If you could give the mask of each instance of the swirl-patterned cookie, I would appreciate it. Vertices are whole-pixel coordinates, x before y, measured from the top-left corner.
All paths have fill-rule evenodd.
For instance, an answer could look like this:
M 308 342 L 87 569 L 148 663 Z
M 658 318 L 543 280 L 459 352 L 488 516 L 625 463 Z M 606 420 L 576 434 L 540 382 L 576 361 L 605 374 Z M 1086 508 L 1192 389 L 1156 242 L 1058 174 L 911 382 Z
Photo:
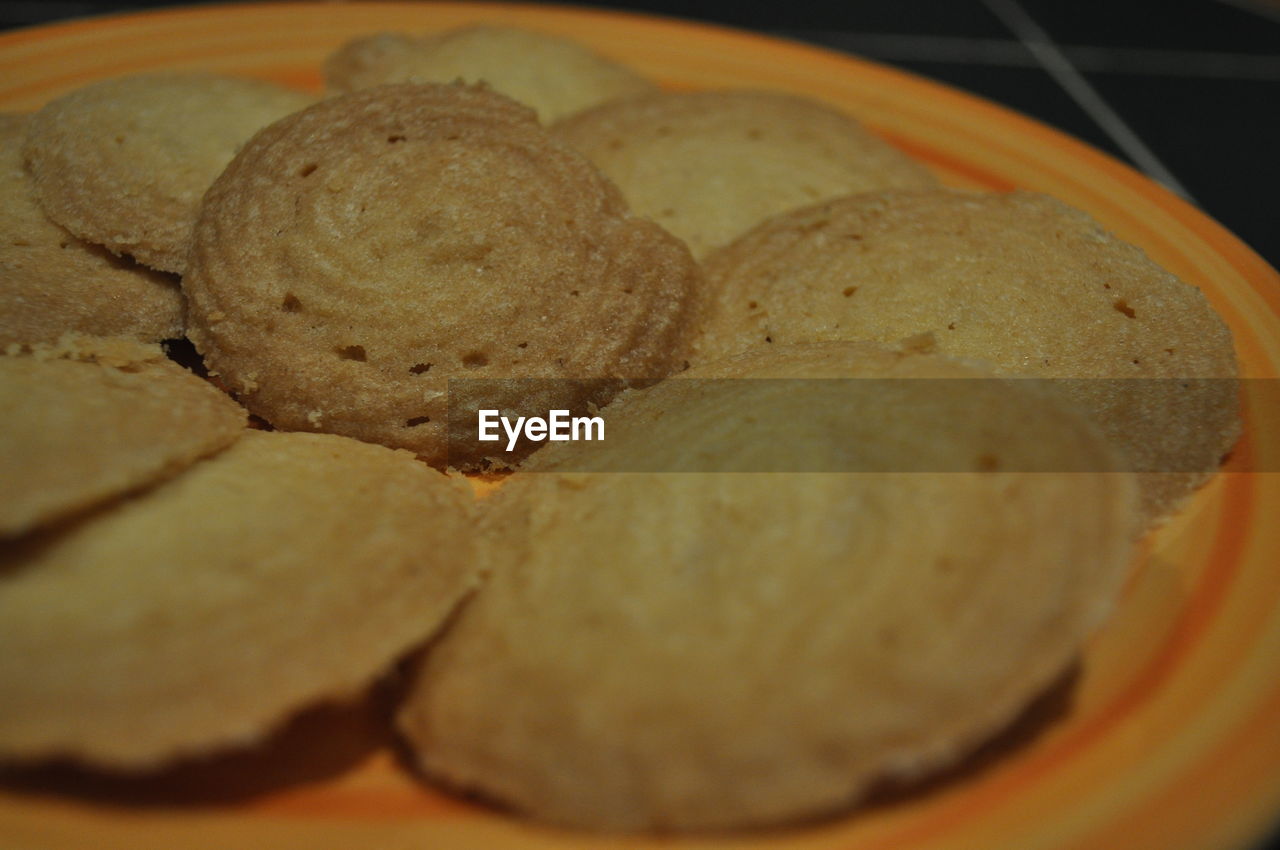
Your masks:
M 436 465 L 481 466 L 495 445 L 460 439 L 449 453 L 449 407 L 526 407 L 575 409 L 604 400 L 597 385 L 513 381 L 501 388 L 474 389 L 451 379 L 619 379 L 660 377 L 681 367 L 702 308 L 701 274 L 684 245 L 651 222 L 631 216 L 616 189 L 580 155 L 547 134 L 529 109 L 488 90 L 457 85 L 407 84 L 373 88 L 331 99 L 275 124 L 254 138 L 209 190 L 197 228 L 185 288 L 189 298 L 189 334 L 210 365 L 248 407 L 281 429 L 330 431 L 415 451 Z
M 1230 331 L 1200 291 L 1157 266 L 1141 250 L 1110 235 L 1086 214 L 1034 193 L 984 194 L 939 191 L 856 196 L 810 207 L 769 221 L 708 259 L 706 268 L 717 302 L 701 342 L 703 361 L 746 349 L 817 340 L 872 340 L 884 342 L 931 332 L 941 352 L 989 362 L 1002 374 L 1049 379 L 1087 410 L 1141 472 L 1147 515 L 1163 517 L 1212 473 L 1239 433 L 1235 359 Z
M 37 346 L 26 353 L 0 354 L 0 407 L 7 412 L 0 419 L 0 538 L 14 536 L 172 475 L 204 456 L 223 448 L 240 436 L 246 423 L 245 411 L 219 390 L 165 358 L 159 347 L 123 339 L 67 338 L 57 345 Z
M 482 508 L 482 549 L 489 582 L 424 658 L 397 720 L 427 774 L 547 821 L 593 829 L 666 831 L 759 827 L 835 812 L 861 798 L 876 781 L 915 778 L 955 762 L 1009 721 L 1064 669 L 1111 607 L 1125 571 L 1137 520 L 1135 483 L 1088 421 L 1056 400 L 943 358 L 864 346 L 827 346 L 778 357 L 755 353 L 723 369 L 686 373 L 691 378 L 736 377 L 718 382 L 672 378 L 611 405 L 608 469 L 645 469 L 656 452 L 664 472 L 600 472 L 588 443 L 559 444 L 530 459 L 540 471 L 518 471 Z M 752 472 L 751 461 L 791 451 L 837 470 L 854 454 L 873 472 Z M 890 381 L 871 407 L 847 403 L 845 381 L 748 381 L 816 376 Z M 965 471 L 910 471 L 920 453 Z M 982 406 L 966 388 L 937 393 L 938 381 L 959 386 L 982 378 Z M 1045 468 L 1045 472 L 982 472 L 993 450 L 1006 470 Z M 715 427 L 725 419 L 751 428 Z
M 249 431 L 231 447 L 146 492 L 0 551 L 0 735 L 0 757 L 7 759 L 69 758 L 118 769 L 153 768 L 178 758 L 254 742 L 315 701 L 350 697 L 371 682 L 402 654 L 431 635 L 475 581 L 471 489 L 402 453 L 335 436 Z
M 523 29 L 489 25 L 475 25 L 417 38 L 400 33 L 382 33 L 353 40 L 327 59 L 324 70 L 328 87 L 339 94 L 386 83 L 454 82 L 482 83 L 534 109 L 544 122 L 550 122 L 614 98 L 648 91 L 654 86 L 632 70 L 568 39 Z
M 178 273 L 185 271 L 187 245 L 202 195 L 244 142 L 262 127 L 311 103 L 313 97 L 261 81 L 205 74 L 174 72 L 107 79 L 60 97 L 33 114 L 24 150 L 42 208 L 52 220 L 81 238 L 159 270 Z
M 183 302 L 175 279 L 116 257 L 99 246 L 88 244 L 48 219 L 38 205 L 33 186 L 22 164 L 21 149 L 29 117 L 24 115 L 0 114 L 0 349 L 14 343 L 50 343 L 66 332 L 106 336 L 126 336 L 152 342 L 183 335 Z
M 687 242 L 695 256 L 702 257 L 768 217 L 830 197 L 893 188 L 928 188 L 937 182 L 925 168 L 865 128 L 857 120 L 813 100 L 779 93 L 725 90 L 696 92 L 664 92 L 612 101 L 557 123 L 553 131 L 584 153 L 618 185 L 636 213 L 651 218 Z

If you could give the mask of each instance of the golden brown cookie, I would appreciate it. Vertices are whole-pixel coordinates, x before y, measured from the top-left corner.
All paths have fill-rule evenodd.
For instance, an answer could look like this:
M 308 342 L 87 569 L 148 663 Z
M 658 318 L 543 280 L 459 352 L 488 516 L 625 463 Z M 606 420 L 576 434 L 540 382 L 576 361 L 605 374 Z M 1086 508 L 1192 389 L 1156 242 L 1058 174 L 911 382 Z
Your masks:
M 616 830 L 723 830 L 770 825 L 836 811 L 859 799 L 877 780 L 914 778 L 953 763 L 1007 723 L 1063 670 L 1110 608 L 1124 573 L 1137 519 L 1136 484 L 1089 422 L 1051 397 L 940 357 L 842 344 L 794 352 L 784 359 L 753 353 L 724 369 L 687 373 L 687 377 L 840 377 L 891 381 L 869 410 L 841 395 L 854 381 L 667 380 L 646 391 L 629 393 L 608 408 L 607 463 L 586 443 L 560 444 L 537 455 L 482 507 L 482 550 L 490 581 L 420 664 L 397 721 L 426 773 L 544 820 L 581 827 Z M 793 460 L 844 468 L 852 451 L 870 469 L 905 470 L 919 452 L 976 471 L 994 445 L 1005 468 L 1079 469 L 1075 472 L 752 472 L 754 462 L 793 446 Z M 655 452 L 664 468 L 729 470 L 618 473 L 563 471 L 648 465 Z M 984 377 L 981 407 L 968 389 L 937 393 L 936 388 Z M 721 420 L 752 423 L 750 430 L 715 426 Z
M 25 154 L 43 210 L 52 220 L 83 239 L 162 271 L 183 273 L 191 228 L 203 193 L 243 143 L 259 129 L 313 101 L 311 96 L 261 81 L 196 73 L 167 73 L 105 79 L 57 99 L 33 115 L 27 134 Z
M 0 538 L 11 537 L 174 474 L 199 458 L 223 448 L 243 433 L 246 412 L 219 390 L 165 358 L 159 347 L 123 340 L 67 337 L 59 344 L 35 347 L 31 351 L 0 356 L 0 429 Z
M 1111 236 L 1088 216 L 1046 196 L 1030 193 L 981 195 L 939 190 L 927 193 L 889 193 L 830 201 L 768 222 L 708 259 L 706 267 L 717 302 L 701 344 L 703 361 L 748 348 L 817 340 L 892 340 L 931 331 L 941 352 L 989 362 L 1004 374 L 1065 380 L 1054 382 L 1089 412 L 1143 474 L 1145 510 L 1152 519 L 1166 514 L 1214 470 L 1239 433 L 1235 361 L 1230 332 L 1200 292 L 1152 263 L 1140 250 Z
M 49 220 L 40 209 L 20 153 L 29 116 L 0 113 L 0 349 L 14 343 L 55 342 L 64 332 L 131 337 L 150 342 L 183 335 L 182 297 L 175 279 L 114 256 L 103 248 L 82 241 Z
M 770 216 L 832 196 L 894 188 L 930 188 L 937 182 L 928 171 L 851 118 L 815 101 L 782 93 L 725 90 L 696 92 L 664 92 L 610 102 L 558 123 L 553 130 L 586 155 L 617 184 L 637 214 L 650 217 L 687 242 L 695 256 L 702 257 Z
M 383 33 L 352 40 L 325 61 L 324 72 L 328 87 L 339 94 L 386 83 L 448 83 L 457 80 L 473 83 L 480 82 L 534 109 L 544 121 L 552 121 L 613 98 L 648 91 L 654 86 L 634 71 L 575 42 L 548 34 L 511 27 L 475 25 L 419 37 L 395 33 Z
M 429 637 L 474 582 L 470 490 L 405 454 L 335 436 L 250 431 L 230 448 L 135 498 L 113 505 L 52 533 L 40 534 L 0 550 L 0 691 L 0 755 L 10 760 L 61 756 L 118 769 L 152 768 L 178 757 L 254 742 L 311 702 L 354 695 L 411 646 Z
M 681 366 L 702 307 L 701 275 L 684 245 L 648 221 L 632 217 L 617 192 L 584 158 L 547 134 L 527 108 L 483 88 L 427 84 L 378 87 L 331 99 L 278 123 L 254 138 L 211 188 L 195 233 L 191 267 L 185 280 L 191 339 L 249 409 L 282 429 L 328 431 L 413 450 L 437 465 L 478 466 L 494 445 L 471 440 L 446 457 L 450 396 L 456 408 L 475 407 L 477 393 L 495 409 L 532 404 L 528 382 L 482 392 L 450 378 L 658 378 Z M 534 407 L 574 408 L 603 399 L 591 388 L 544 381 Z

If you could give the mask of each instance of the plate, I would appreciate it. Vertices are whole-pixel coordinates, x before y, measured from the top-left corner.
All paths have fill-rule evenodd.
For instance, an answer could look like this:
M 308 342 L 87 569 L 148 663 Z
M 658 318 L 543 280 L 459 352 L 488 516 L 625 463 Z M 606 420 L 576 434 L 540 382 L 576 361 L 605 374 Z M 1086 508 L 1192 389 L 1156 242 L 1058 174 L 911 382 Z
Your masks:
M 1151 847 L 1166 850 L 1249 846 L 1280 816 L 1280 568 L 1280 406 L 1274 392 L 1246 395 L 1246 434 L 1223 472 L 1179 515 L 1147 539 L 1115 616 L 1087 648 L 1078 667 L 1008 732 L 956 771 L 916 789 L 880 794 L 870 803 L 837 818 L 758 836 L 672 839 L 587 835 L 544 828 L 432 789 L 412 777 L 378 721 L 386 708 L 378 700 L 306 714 L 259 751 L 213 759 L 150 778 L 118 781 L 57 768 L 9 777 L 0 787 L 0 838 L 6 846 L 125 848 L 444 848 L 496 850 L 546 848 L 768 848 L 772 850 Z M 1131 169 L 1053 129 L 944 86 L 848 56 L 737 31 L 651 17 L 568 8 L 472 3 L 321 3 L 203 7 L 73 22 L 0 35 L 0 109 L 33 109 L 60 94 L 100 78 L 157 69 L 202 69 L 260 77 L 318 91 L 321 59 L 349 38 L 381 30 L 427 32 L 484 20 L 568 35 L 632 66 L 670 88 L 767 87 L 815 97 L 845 109 L 933 168 L 949 185 L 990 190 L 1025 188 L 1047 192 L 1088 212 L 1183 279 L 1201 288 L 1232 327 L 1245 377 L 1274 380 L 1280 370 L 1280 275 L 1214 221 Z

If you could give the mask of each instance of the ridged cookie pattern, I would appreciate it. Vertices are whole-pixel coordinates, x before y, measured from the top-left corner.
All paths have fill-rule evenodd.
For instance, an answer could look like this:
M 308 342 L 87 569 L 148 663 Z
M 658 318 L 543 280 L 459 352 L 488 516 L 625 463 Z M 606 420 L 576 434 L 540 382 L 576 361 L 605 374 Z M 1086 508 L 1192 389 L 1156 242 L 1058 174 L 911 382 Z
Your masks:
M 13 353 L 0 356 L 0 403 L 7 412 L 0 422 L 0 538 L 15 536 L 171 476 L 202 457 L 220 450 L 238 438 L 246 427 L 246 412 L 223 392 L 167 359 L 159 347 L 128 340 L 66 336 L 57 344 L 13 348 Z
M 893 192 L 832 200 L 770 220 L 706 260 L 715 301 L 696 359 L 704 361 L 746 349 L 820 340 L 890 341 L 930 332 L 941 352 L 991 363 L 1001 374 L 1062 380 L 1058 386 L 1087 410 L 1128 457 L 1130 468 L 1142 470 L 1145 510 L 1153 520 L 1167 515 L 1215 470 L 1240 433 L 1236 361 L 1230 331 L 1201 292 L 1156 265 L 1141 250 L 1112 236 L 1088 215 L 1036 193 L 980 194 L 940 190 L 920 193 Z
M 686 241 L 699 259 L 771 216 L 830 197 L 891 188 L 927 188 L 937 185 L 932 173 L 849 116 L 815 100 L 776 92 L 744 90 L 712 90 L 693 92 L 663 92 L 612 101 L 555 124 L 555 132 L 590 158 L 619 187 L 636 213 L 649 217 Z
M 962 424 L 978 417 L 1013 468 L 1039 457 L 1092 472 L 814 473 L 688 472 L 646 473 L 520 471 L 482 508 L 482 558 L 489 583 L 421 662 L 398 724 L 428 775 L 542 820 L 594 830 L 727 830 L 771 826 L 842 810 L 882 779 L 914 778 L 955 762 L 1008 722 L 1063 671 L 1115 601 L 1137 526 L 1136 482 L 1116 470 L 1116 454 L 1085 419 L 1054 399 L 988 380 L 990 404 L 976 412 L 963 391 L 938 401 L 923 378 L 990 378 L 990 373 L 929 356 L 847 346 L 794 356 L 784 367 L 766 355 L 735 367 L 737 376 L 896 378 L 902 395 L 859 432 L 857 412 L 824 396 L 829 382 L 805 383 L 815 394 L 800 400 L 824 438 L 799 448 L 836 458 L 847 449 L 883 456 L 935 449 L 964 459 L 986 450 L 980 430 Z M 696 440 L 700 421 L 755 415 L 784 442 L 804 425 L 777 411 L 772 382 L 726 381 L 693 392 L 697 382 L 674 378 L 620 400 L 610 451 L 717 457 L 730 470 L 739 453 L 763 450 L 718 432 Z M 533 458 L 541 469 L 582 468 L 586 444 L 560 444 Z M 1028 424 L 1037 428 L 1034 440 L 1015 429 Z
M 654 85 L 631 69 L 598 54 L 581 44 L 545 33 L 510 27 L 477 25 L 419 37 L 398 33 L 382 33 L 351 40 L 325 61 L 324 74 L 328 88 L 337 94 L 389 83 L 455 82 L 482 83 L 534 109 L 543 122 L 550 122 L 614 98 L 650 91 Z
M 63 757 L 117 770 L 153 769 L 177 759 L 254 743 L 316 701 L 351 698 L 380 676 L 397 658 L 433 633 L 475 582 L 470 488 L 423 465 L 407 454 L 335 436 L 251 431 L 225 451 L 139 496 L 90 515 L 51 535 L 40 535 L 0 552 L 0 638 L 7 650 L 0 659 L 0 756 L 9 761 Z
M 259 129 L 315 100 L 312 96 L 262 81 L 209 74 L 169 72 L 107 79 L 74 91 L 47 104 L 32 117 L 23 151 L 43 209 L 50 218 L 82 239 L 161 271 L 183 273 L 190 233 L 202 195 L 240 147 Z
M 148 343 L 181 336 L 183 331 L 183 300 L 175 278 L 118 258 L 102 247 L 85 242 L 48 219 L 40 208 L 33 183 L 24 169 L 21 152 L 29 117 L 17 114 L 0 114 L 0 348 L 16 343 L 51 343 L 67 332 L 106 336 L 129 336 Z
M 452 379 L 552 378 L 559 379 L 658 378 L 682 367 L 705 304 L 701 274 L 684 245 L 655 225 L 631 215 L 616 190 L 585 159 L 546 133 L 528 109 L 490 91 L 458 85 L 398 85 L 369 89 L 328 100 L 272 126 L 249 143 L 209 191 L 195 235 L 191 267 L 185 280 L 191 339 L 245 405 L 281 429 L 329 431 L 415 451 L 436 465 L 481 466 L 494 445 L 461 439 L 449 450 L 448 418 L 451 395 L 455 409 L 533 407 L 579 408 L 608 397 L 564 380 L 531 402 L 527 382 L 489 389 L 482 400 Z

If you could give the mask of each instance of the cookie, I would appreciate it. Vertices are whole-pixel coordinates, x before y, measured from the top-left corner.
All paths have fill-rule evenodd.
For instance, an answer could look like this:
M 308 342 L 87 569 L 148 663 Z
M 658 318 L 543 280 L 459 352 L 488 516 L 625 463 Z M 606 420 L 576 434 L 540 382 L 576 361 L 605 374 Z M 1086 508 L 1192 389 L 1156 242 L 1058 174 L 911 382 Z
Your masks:
M 1201 292 L 1158 267 L 1138 249 L 1110 235 L 1085 214 L 1048 197 L 1026 192 L 986 195 L 939 191 L 845 198 L 818 205 L 769 221 L 707 260 L 706 268 L 717 301 L 701 342 L 703 360 L 750 348 L 817 340 L 891 340 L 931 332 L 943 353 L 990 362 L 1002 374 L 1049 379 L 1088 411 L 1142 475 L 1145 510 L 1152 519 L 1165 516 L 1213 471 L 1240 433 L 1231 333 Z
M 53 533 L 35 536 L 0 550 L 0 637 L 6 650 L 0 658 L 0 755 L 9 760 L 67 757 L 113 769 L 142 769 L 260 739 L 305 705 L 358 693 L 405 651 L 431 635 L 474 581 L 469 488 L 400 453 L 335 436 L 249 431 L 230 448 L 133 499 L 106 508 Z
M 632 70 L 577 43 L 554 35 L 510 27 L 475 25 L 419 37 L 385 32 L 353 40 L 327 59 L 323 69 L 328 89 L 341 94 L 382 84 L 466 81 L 472 83 L 482 82 L 535 110 L 547 123 L 614 98 L 652 90 L 652 84 Z
M 1052 397 L 936 356 L 844 344 L 794 352 L 788 361 L 753 353 L 724 370 L 694 371 L 621 398 L 608 408 L 610 468 L 645 468 L 650 452 L 662 454 L 665 472 L 599 472 L 587 443 L 560 444 L 531 458 L 482 508 L 482 561 L 490 572 L 488 583 L 420 662 L 397 721 L 424 772 L 440 781 L 556 824 L 607 830 L 730 830 L 779 824 L 845 809 L 879 780 L 916 778 L 955 762 L 1009 721 L 1065 668 L 1111 607 L 1125 569 L 1136 524 L 1136 484 L 1092 425 Z M 853 451 L 871 468 L 900 469 L 920 452 L 979 470 L 994 443 L 1006 468 L 1079 469 L 1073 472 L 752 472 L 741 457 L 773 456 L 779 445 L 838 469 Z M 839 391 L 866 381 L 693 380 L 718 376 L 886 379 L 895 387 L 871 408 L 847 404 Z M 987 388 L 980 408 L 963 389 L 939 395 L 935 387 L 975 378 Z M 752 422 L 752 429 L 701 427 L 724 419 Z
M 611 102 L 557 123 L 553 130 L 594 162 L 619 187 L 637 214 L 651 218 L 685 241 L 699 258 L 772 215 L 840 195 L 894 188 L 928 188 L 937 182 L 924 168 L 846 115 L 810 99 L 773 92 L 724 90 L 695 92 L 663 92 Z
M 248 144 L 206 195 L 184 287 L 189 299 L 189 335 L 208 362 L 250 410 L 282 429 L 328 431 L 414 451 L 436 465 L 482 466 L 495 444 L 461 441 L 449 450 L 449 409 L 499 408 L 574 409 L 606 400 L 597 386 L 578 386 L 572 379 L 657 378 L 681 367 L 703 307 L 700 272 L 684 245 L 650 222 L 631 216 L 616 190 L 584 158 L 550 136 L 527 108 L 483 88 L 427 84 L 382 86 L 331 99 L 273 125 Z M 457 379 L 513 380 L 483 388 Z M 523 378 L 564 379 L 533 384 Z
M 56 341 L 66 331 L 105 336 L 126 336 L 149 342 L 182 336 L 183 328 L 181 294 L 175 279 L 118 258 L 102 248 L 82 241 L 49 220 L 40 209 L 29 178 L 22 165 L 21 148 L 29 116 L 0 113 L 0 349 L 14 343 L 44 343 Z
M 166 73 L 106 79 L 58 98 L 34 114 L 29 125 L 24 152 L 42 208 L 51 219 L 80 238 L 162 271 L 183 273 L 191 228 L 203 193 L 243 143 L 260 128 L 312 102 L 311 96 L 261 81 L 196 73 Z
M 31 351 L 0 356 L 0 405 L 7 413 L 0 421 L 0 538 L 12 537 L 169 476 L 231 443 L 244 431 L 246 412 L 219 390 L 166 359 L 159 347 L 121 339 L 110 340 L 67 337 L 59 345 L 37 346 Z

